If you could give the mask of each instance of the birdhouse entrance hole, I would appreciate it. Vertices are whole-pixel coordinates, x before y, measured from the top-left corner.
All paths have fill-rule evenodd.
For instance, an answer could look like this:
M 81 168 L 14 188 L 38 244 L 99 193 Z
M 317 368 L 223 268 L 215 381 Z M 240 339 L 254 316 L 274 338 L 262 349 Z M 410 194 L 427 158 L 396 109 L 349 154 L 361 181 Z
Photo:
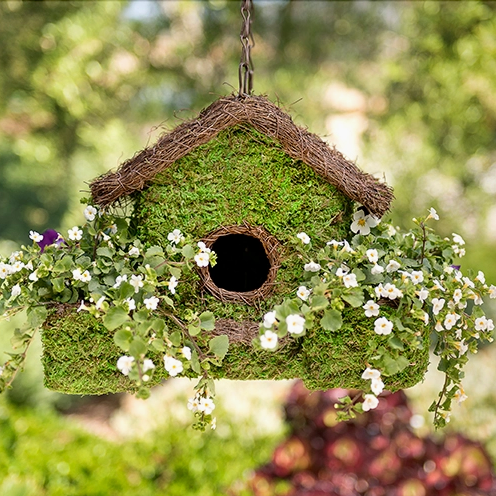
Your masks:
M 223 227 L 213 232 L 204 239 L 205 245 L 217 254 L 217 262 L 215 266 L 200 269 L 200 273 L 204 288 L 214 296 L 223 301 L 241 301 L 251 305 L 271 294 L 279 265 L 279 243 L 276 238 L 269 233 L 264 228 L 245 225 Z
M 229 291 L 242 292 L 249 292 L 260 288 L 266 282 L 270 268 L 270 262 L 264 249 L 262 242 L 258 239 L 245 234 L 232 234 L 219 237 L 212 245 L 211 249 L 217 254 L 217 261 L 216 266 L 208 268 L 213 282 L 219 287 Z

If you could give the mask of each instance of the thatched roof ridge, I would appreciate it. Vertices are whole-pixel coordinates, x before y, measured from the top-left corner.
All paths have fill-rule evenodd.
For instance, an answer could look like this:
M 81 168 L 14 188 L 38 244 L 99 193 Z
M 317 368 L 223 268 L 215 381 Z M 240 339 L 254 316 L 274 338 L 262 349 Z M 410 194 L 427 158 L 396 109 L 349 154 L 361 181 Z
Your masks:
M 310 166 L 314 171 L 349 197 L 366 207 L 371 213 L 380 217 L 389 209 L 393 196 L 392 189 L 372 176 L 363 172 L 352 162 L 346 159 L 339 151 L 325 143 L 321 138 L 294 124 L 291 118 L 278 107 L 262 96 L 242 96 L 235 95 L 218 99 L 200 113 L 197 118 L 184 122 L 170 132 L 163 134 L 153 146 L 146 148 L 122 164 L 116 172 L 109 172 L 94 180 L 90 185 L 93 201 L 104 208 L 135 191 L 143 189 L 156 175 L 199 146 L 212 140 L 221 130 L 238 125 L 249 124 L 255 129 L 278 142 L 289 156 Z

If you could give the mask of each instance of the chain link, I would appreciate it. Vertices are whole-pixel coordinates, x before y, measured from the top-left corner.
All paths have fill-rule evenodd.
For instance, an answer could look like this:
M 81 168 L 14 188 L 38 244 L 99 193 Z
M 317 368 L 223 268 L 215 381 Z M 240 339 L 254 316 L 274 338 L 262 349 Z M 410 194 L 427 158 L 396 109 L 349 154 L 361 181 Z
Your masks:
M 239 66 L 239 96 L 251 94 L 253 89 L 253 77 L 254 69 L 251 57 L 251 48 L 255 46 L 254 39 L 251 30 L 253 4 L 252 0 L 242 0 L 241 13 L 243 18 L 243 22 L 240 36 L 242 48 L 241 60 Z

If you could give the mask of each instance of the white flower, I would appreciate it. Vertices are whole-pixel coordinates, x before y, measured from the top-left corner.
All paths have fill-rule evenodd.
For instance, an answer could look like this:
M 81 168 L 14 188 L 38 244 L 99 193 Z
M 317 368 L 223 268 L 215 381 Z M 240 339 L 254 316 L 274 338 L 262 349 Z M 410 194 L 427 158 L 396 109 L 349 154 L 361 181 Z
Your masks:
M 113 286 L 114 289 L 119 288 L 122 283 L 123 282 L 127 282 L 127 275 L 125 274 L 122 276 L 117 276 L 116 281 L 115 279 L 115 283 Z
M 341 278 L 342 277 L 349 273 L 350 269 L 347 266 L 343 265 L 342 266 L 338 268 L 336 272 L 336 276 Z
M 377 298 L 386 297 L 385 294 L 383 286 L 381 282 L 379 285 L 374 288 L 375 293 Z
M 364 210 L 358 210 L 353 217 L 353 221 L 351 225 L 351 231 L 363 235 L 367 235 L 370 233 L 370 229 L 377 226 L 380 221 L 374 217 L 370 215 L 365 215 Z
M 442 291 L 443 292 L 447 291 L 446 290 L 443 286 L 439 280 L 435 279 L 433 281 L 434 285 L 432 289 L 438 289 Z
M 465 342 L 465 339 L 464 339 L 459 342 L 455 342 L 454 344 L 457 349 L 458 349 L 460 356 L 464 355 L 468 350 L 468 346 Z
M 390 273 L 393 272 L 397 271 L 401 266 L 398 262 L 394 260 L 390 260 L 386 267 L 386 271 Z
M 367 317 L 378 316 L 379 314 L 379 305 L 374 302 L 373 300 L 369 300 L 366 304 L 364 304 L 362 308 L 365 310 L 365 316 Z
M 457 322 L 460 318 L 459 314 L 453 313 L 448 313 L 445 318 L 444 322 L 444 326 L 446 330 L 451 330 L 451 329 Z
M 458 287 L 453 293 L 453 299 L 455 303 L 459 303 L 463 296 L 462 292 Z
M 203 241 L 199 241 L 197 244 L 197 245 L 200 250 L 200 252 L 209 253 L 211 253 L 211 249 L 206 247 L 206 245 Z
M 209 253 L 205 252 L 201 252 L 196 255 L 195 255 L 194 259 L 198 266 L 201 267 L 207 267 L 209 264 L 209 257 L 210 257 Z
M 154 296 L 153 296 L 149 298 L 145 298 L 143 302 L 144 302 L 145 306 L 148 310 L 156 310 L 160 301 L 158 297 Z
M 299 238 L 302 242 L 304 244 L 309 244 L 310 242 L 310 238 L 305 232 L 301 232 L 297 234 L 297 238 Z
M 386 318 L 385 317 L 381 317 L 381 318 L 376 319 L 374 323 L 374 330 L 377 334 L 382 335 L 387 335 L 391 333 L 393 328 L 393 323 Z
M 217 420 L 215 416 L 213 419 L 212 417 L 211 423 L 210 425 L 212 430 L 215 430 L 216 428 Z
M 215 405 L 211 398 L 202 397 L 199 402 L 198 411 L 205 413 L 206 415 L 210 415 L 215 408 Z
M 5 366 L 4 368 L 4 366 L 0 366 L 0 378 L 3 374 Z
M 102 307 L 103 303 L 105 300 L 106 299 L 105 296 L 101 296 L 97 302 L 96 302 L 95 306 L 97 310 L 100 310 Z
M 465 242 L 463 238 L 459 235 L 455 233 L 452 233 L 453 238 L 453 242 L 459 245 L 465 245 Z
M 138 293 L 140 289 L 141 288 L 142 288 L 144 284 L 142 275 L 137 275 L 139 276 L 133 275 L 132 274 L 129 282 L 135 289 L 135 293 Z
M 79 307 L 78 306 L 77 312 L 79 312 L 83 310 L 89 310 L 89 309 L 85 304 L 85 302 L 86 301 L 82 300 Z
M 490 331 L 494 330 L 495 326 L 492 319 L 487 319 L 487 330 Z
M 174 377 L 181 373 L 183 370 L 183 366 L 182 362 L 169 355 L 165 355 L 167 356 L 164 356 L 164 367 L 167 372 L 168 372 L 170 376 Z
M 421 290 L 415 291 L 415 293 L 419 299 L 419 300 L 423 302 L 424 301 L 427 299 L 429 295 L 429 291 L 425 288 L 423 287 Z
M 11 290 L 11 298 L 15 299 L 15 298 L 21 294 L 21 288 L 19 284 L 17 284 L 13 286 Z
M 38 281 L 38 279 L 39 279 L 37 274 L 37 269 L 28 276 L 28 279 L 34 282 Z
M 431 207 L 429 210 L 429 214 L 427 218 L 425 219 L 427 220 L 431 218 L 435 220 L 439 220 L 439 215 L 438 215 L 436 210 L 435 209 Z
M 466 250 L 463 248 L 461 248 L 457 245 L 453 245 L 452 248 L 455 254 L 460 258 L 464 257 L 466 254 Z
M 477 277 L 476 275 L 475 280 L 480 282 L 481 284 L 485 284 L 485 276 L 483 272 L 481 271 L 479 271 Z
M 136 303 L 134 299 L 129 297 L 125 301 L 128 305 L 128 311 L 134 311 L 136 308 Z
M 384 267 L 378 264 L 376 264 L 372 267 L 371 272 L 374 275 L 376 275 L 384 272 Z
M 289 333 L 297 335 L 303 333 L 304 329 L 305 321 L 304 317 L 303 317 L 299 315 L 293 314 L 286 317 L 286 322 L 288 330 Z
M 436 326 L 435 324 L 435 329 L 437 332 L 441 332 L 445 330 L 444 329 L 440 321 L 437 321 Z
M 172 232 L 168 233 L 167 239 L 172 243 L 177 245 L 178 244 L 183 241 L 184 241 L 184 237 L 179 229 L 174 229 Z
M 362 374 L 361 378 L 367 380 L 380 379 L 381 374 L 379 370 L 375 369 L 372 369 L 368 366 Z
M 355 252 L 351 247 L 348 242 L 349 241 L 344 240 L 343 243 L 343 247 L 342 251 L 349 253 L 350 253 L 354 254 Z
M 321 268 L 321 266 L 319 264 L 312 261 L 304 265 L 304 270 L 310 272 L 318 272 Z
M 273 311 L 266 313 L 264 316 L 264 321 L 263 326 L 269 330 L 276 321 L 276 312 L 274 311 Z
M 462 279 L 464 283 L 465 287 L 475 288 L 475 284 L 467 277 L 463 277 Z
M 68 235 L 70 240 L 77 241 L 81 240 L 82 239 L 83 231 L 76 226 L 74 226 L 74 227 L 68 230 Z
M 142 371 L 144 373 L 155 368 L 155 365 L 151 359 L 145 359 L 143 363 Z
M 167 284 L 169 291 L 173 294 L 175 294 L 175 289 L 177 286 L 178 285 L 178 281 L 176 277 L 175 276 L 171 276 L 171 278 L 168 282 Z
M 138 257 L 140 254 L 140 249 L 134 246 L 129 250 L 128 255 L 132 257 Z
M 364 400 L 362 404 L 363 411 L 367 412 L 368 411 L 374 409 L 378 406 L 379 402 L 379 401 L 376 396 L 375 396 L 371 394 L 365 394 L 364 396 Z
M 85 270 L 81 275 L 79 280 L 83 282 L 87 282 L 91 281 L 91 276 L 88 270 Z
M 311 291 L 304 286 L 300 286 L 297 291 L 297 295 L 302 301 L 306 301 L 308 298 L 311 292 Z
M 425 323 L 423 324 L 428 325 L 429 321 L 429 314 L 427 312 L 423 312 L 422 316 L 418 317 Z
M 383 381 L 379 378 L 375 379 L 372 379 L 371 384 L 371 388 L 372 392 L 376 395 L 379 395 L 384 389 L 384 385 Z
M 11 273 L 15 273 L 21 271 L 25 266 L 23 262 L 19 261 L 15 261 L 10 267 L 10 271 Z
M 123 374 L 127 376 L 131 370 L 135 360 L 134 357 L 130 356 L 122 356 L 118 359 L 117 363 L 117 367 L 122 373 Z
M 199 409 L 200 402 L 200 398 L 197 396 L 196 396 L 193 398 L 188 399 L 187 408 L 193 412 L 194 413 L 196 413 Z
M 402 291 L 397 288 L 394 284 L 388 283 L 384 286 L 383 295 L 388 298 L 391 299 L 401 298 L 403 295 Z
M 343 277 L 343 282 L 346 288 L 357 287 L 358 285 L 357 278 L 356 280 L 356 275 L 352 273 L 348 274 Z
M 480 331 L 484 331 L 487 329 L 488 321 L 486 317 L 485 316 L 475 319 L 475 330 Z
M 491 285 L 488 290 L 490 298 L 494 299 L 495 297 L 496 299 L 496 286 L 492 285 Z
M 369 249 L 366 251 L 366 255 L 370 263 L 377 263 L 379 258 L 378 251 L 375 249 Z
M 342 242 L 338 242 L 338 241 L 333 239 L 333 240 L 330 241 L 326 243 L 329 246 L 333 246 L 334 249 L 336 249 L 340 246 L 342 246 L 345 244 Z
M 79 268 L 72 270 L 73 278 L 76 280 L 81 280 L 82 272 L 80 268 Z
M 89 205 L 85 208 L 84 213 L 84 215 L 86 219 L 86 220 L 90 221 L 90 222 L 94 220 L 97 213 L 97 209 L 93 206 Z
M 0 279 L 4 279 L 11 274 L 11 266 L 7 264 L 0 262 Z
M 456 403 L 460 404 L 465 401 L 468 397 L 465 393 L 463 388 L 460 385 L 460 388 L 455 392 L 454 399 L 458 402 Z
M 410 275 L 411 280 L 413 284 L 418 284 L 423 282 L 424 280 L 424 276 L 422 271 L 412 271 Z
M 444 307 L 445 301 L 444 299 L 433 298 L 432 301 L 433 308 L 432 306 L 433 314 L 437 316 L 442 309 Z
M 12 252 L 9 258 L 9 262 L 10 264 L 14 264 L 17 260 L 18 261 L 22 259 L 22 252 L 18 251 L 14 251 L 16 252 Z
M 30 231 L 29 238 L 35 242 L 41 242 L 43 239 L 43 235 L 40 235 L 38 232 L 34 231 Z
M 188 359 L 186 360 L 191 360 L 192 354 L 191 348 L 190 348 L 186 346 L 181 349 L 181 352 L 184 358 Z
M 267 330 L 264 334 L 260 336 L 260 343 L 263 349 L 275 349 L 277 346 L 278 342 L 278 338 L 277 334 L 269 330 Z

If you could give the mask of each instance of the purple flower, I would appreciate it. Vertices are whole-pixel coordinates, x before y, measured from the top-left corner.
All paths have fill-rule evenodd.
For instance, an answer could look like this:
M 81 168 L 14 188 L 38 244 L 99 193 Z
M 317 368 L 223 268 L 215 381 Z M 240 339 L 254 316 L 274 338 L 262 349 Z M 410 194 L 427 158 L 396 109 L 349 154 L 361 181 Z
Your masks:
M 42 252 L 44 251 L 45 247 L 54 244 L 58 246 L 65 242 L 62 236 L 57 231 L 52 229 L 47 229 L 43 234 L 43 238 L 38 244 Z

